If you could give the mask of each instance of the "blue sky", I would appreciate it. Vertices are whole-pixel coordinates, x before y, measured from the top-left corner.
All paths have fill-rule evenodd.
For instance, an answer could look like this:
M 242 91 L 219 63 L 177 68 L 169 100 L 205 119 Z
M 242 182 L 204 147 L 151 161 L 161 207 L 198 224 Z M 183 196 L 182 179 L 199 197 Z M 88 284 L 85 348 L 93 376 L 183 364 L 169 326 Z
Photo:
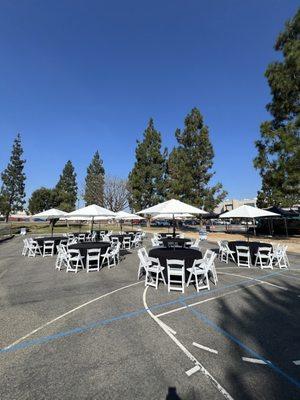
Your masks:
M 294 15 L 299 1 L 287 0 L 254 0 L 246 2 L 238 0 L 132 1 L 37 1 L 1 0 L 0 11 L 0 171 L 7 165 L 13 140 L 17 132 L 21 133 L 25 152 L 27 181 L 26 187 L 27 195 L 40 186 L 54 187 L 66 160 L 71 159 L 78 175 L 78 184 L 82 186 L 87 167 L 96 149 L 100 150 L 107 174 L 126 177 L 133 166 L 136 141 L 141 137 L 149 118 L 153 117 L 157 128 L 162 134 L 164 145 L 171 149 L 175 145 L 174 132 L 177 127 L 182 127 L 184 117 L 194 106 L 199 107 L 209 128 L 215 151 L 215 181 L 221 181 L 231 197 L 242 198 L 255 196 L 260 184 L 258 172 L 252 167 L 252 160 L 255 155 L 254 141 L 259 137 L 259 124 L 269 117 L 264 105 L 270 100 L 270 93 L 264 73 L 268 63 L 280 56 L 273 51 L 274 43 L 286 20 Z

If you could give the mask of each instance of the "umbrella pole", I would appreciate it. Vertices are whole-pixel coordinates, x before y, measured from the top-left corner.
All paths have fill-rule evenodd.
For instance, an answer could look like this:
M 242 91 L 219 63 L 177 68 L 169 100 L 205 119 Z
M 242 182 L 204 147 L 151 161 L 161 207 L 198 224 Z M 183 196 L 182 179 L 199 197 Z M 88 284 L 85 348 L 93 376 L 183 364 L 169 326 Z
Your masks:
M 51 228 L 51 236 L 53 237 L 54 224 L 54 220 L 50 220 Z
M 94 218 L 93 216 L 92 218 L 91 231 L 92 232 L 93 232 Z
M 248 243 L 250 240 L 249 229 L 248 220 L 247 218 L 247 231 Z
M 173 213 L 173 237 L 174 239 L 176 235 L 175 234 L 176 229 L 175 224 L 175 216 Z
M 285 229 L 286 233 L 286 237 L 288 237 L 288 230 L 286 218 L 284 218 Z

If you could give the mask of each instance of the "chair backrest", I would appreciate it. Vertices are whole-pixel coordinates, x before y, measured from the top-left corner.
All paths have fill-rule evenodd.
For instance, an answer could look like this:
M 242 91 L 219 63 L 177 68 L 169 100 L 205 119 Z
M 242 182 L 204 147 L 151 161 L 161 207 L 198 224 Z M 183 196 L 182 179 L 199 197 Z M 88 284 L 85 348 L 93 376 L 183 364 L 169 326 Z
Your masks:
M 68 243 L 68 239 L 67 238 L 65 239 L 60 240 L 60 241 L 59 245 L 60 244 L 66 245 Z
M 236 249 L 237 253 L 242 254 L 246 254 L 244 255 L 248 254 L 246 255 L 250 254 L 250 252 L 249 247 L 245 246 L 236 246 Z
M 106 242 L 110 242 L 110 237 L 108 235 L 104 235 L 106 236 L 103 236 L 102 240 Z
M 157 239 L 153 238 L 151 238 L 152 247 L 153 246 L 159 246 L 159 241 Z
M 272 248 L 270 247 L 258 247 L 258 253 L 269 254 L 271 253 Z
M 123 240 L 123 244 L 130 244 L 131 242 L 131 238 L 129 237 L 124 237 Z
M 200 268 L 204 270 L 205 268 L 205 263 L 203 263 L 203 259 L 195 259 L 193 263 L 192 269 L 193 268 Z
M 95 258 L 94 257 L 100 258 L 101 253 L 101 249 L 97 249 L 93 248 L 95 249 L 87 249 L 87 257 L 91 258 L 91 257 Z
M 70 238 L 74 238 L 74 234 L 70 233 L 69 233 L 66 235 Z
M 110 240 L 111 238 L 111 243 L 114 244 L 120 243 L 119 242 L 119 241 L 118 237 L 111 237 Z
M 172 238 L 174 236 L 171 234 L 166 234 L 166 236 L 164 237 L 168 238 Z
M 20 234 L 22 235 L 26 235 L 27 230 L 26 229 L 25 227 L 20 229 Z
M 79 234 L 78 237 L 79 242 L 80 241 L 84 241 L 86 236 L 85 234 Z
M 185 262 L 184 260 L 172 259 L 168 259 L 166 260 L 167 264 L 167 268 L 169 269 L 176 270 L 184 270 Z
M 47 240 L 49 241 L 44 241 L 44 248 L 50 249 L 54 248 L 54 246 L 55 242 L 51 240 Z

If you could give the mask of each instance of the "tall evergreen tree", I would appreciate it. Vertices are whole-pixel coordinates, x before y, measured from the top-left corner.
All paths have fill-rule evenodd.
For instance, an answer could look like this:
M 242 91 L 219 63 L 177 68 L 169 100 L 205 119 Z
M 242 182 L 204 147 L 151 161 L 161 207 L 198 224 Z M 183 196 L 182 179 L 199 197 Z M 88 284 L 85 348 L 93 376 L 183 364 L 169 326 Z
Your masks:
M 96 204 L 103 207 L 104 201 L 104 183 L 105 179 L 104 178 L 105 172 L 102 159 L 101 159 L 98 151 L 96 151 L 93 158 L 91 163 L 87 169 L 87 175 L 85 179 L 85 189 L 84 198 L 86 206 L 92 204 Z
M 273 62 L 268 67 L 265 74 L 268 80 L 273 100 L 267 105 L 267 109 L 272 115 L 272 120 L 263 122 L 260 127 L 261 139 L 255 142 L 258 154 L 254 161 L 254 166 L 259 169 L 262 180 L 262 186 L 258 194 L 258 205 L 262 207 L 273 206 L 290 206 L 299 202 L 300 196 L 300 137 L 299 133 L 300 125 L 300 9 L 293 18 L 287 22 L 285 30 L 279 35 L 274 49 L 282 53 L 282 61 Z
M 77 195 L 77 191 L 76 174 L 72 162 L 69 160 L 65 165 L 59 180 L 54 190 L 56 191 L 55 197 L 57 198 L 58 208 L 62 209 L 61 210 L 69 212 L 75 209 L 76 205 Z
M 211 170 L 213 165 L 213 160 L 214 154 L 213 147 L 210 141 L 208 127 L 204 125 L 202 116 L 197 108 L 193 108 L 185 119 L 185 126 L 183 131 L 177 128 L 175 135 L 178 142 L 178 146 L 174 148 L 169 157 L 168 164 L 169 179 L 168 182 L 169 190 L 168 197 L 175 198 L 199 207 L 204 206 L 204 209 L 210 211 L 223 200 L 227 193 L 223 189 L 222 185 L 218 183 L 214 186 L 209 186 L 209 182 L 214 174 Z
M 166 164 L 167 150 L 161 151 L 161 134 L 155 129 L 153 119 L 151 118 L 144 133 L 142 141 L 137 141 L 136 153 L 136 161 L 133 168 L 128 177 L 129 203 L 131 209 L 137 211 L 156 204 L 164 200 L 166 195 L 165 179 L 166 177 Z
M 12 211 L 18 211 L 22 210 L 25 203 L 25 183 L 26 177 L 24 171 L 24 166 L 26 160 L 22 159 L 23 151 L 20 134 L 19 133 L 14 141 L 11 157 L 6 169 L 1 173 L 2 184 L 0 196 L 0 207 L 1 207 L 0 211 L 4 214 L 7 222 L 9 216 Z

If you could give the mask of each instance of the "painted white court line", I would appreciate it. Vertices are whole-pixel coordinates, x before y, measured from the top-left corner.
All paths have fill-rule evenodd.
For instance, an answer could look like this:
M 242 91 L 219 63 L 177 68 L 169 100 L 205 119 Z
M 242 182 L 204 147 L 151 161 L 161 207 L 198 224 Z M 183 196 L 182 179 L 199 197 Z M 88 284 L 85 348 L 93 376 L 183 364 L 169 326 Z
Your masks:
M 195 366 L 189 370 L 187 371 L 186 372 L 187 376 L 189 376 L 189 377 L 200 370 L 200 366 L 198 365 Z
M 0 274 L 0 278 L 2 278 L 2 276 L 8 271 L 6 270 L 2 271 Z
M 190 307 L 191 307 L 204 303 L 215 300 L 234 293 L 244 290 L 246 288 L 247 288 L 265 283 L 263 282 L 258 282 L 253 284 L 252 284 L 245 287 L 236 289 L 217 296 L 216 296 L 203 300 L 183 306 L 158 314 L 154 315 L 159 318 L 179 311 L 184 310 Z
M 30 336 L 41 330 L 46 327 L 78 310 L 91 304 L 108 296 L 117 292 L 133 286 L 142 283 L 142 281 L 138 282 L 136 282 L 132 284 L 121 287 L 110 292 L 104 294 L 87 302 L 80 305 L 57 317 L 45 323 L 17 340 L 12 343 L 4 348 L 5 350 L 10 348 L 15 345 L 21 342 Z
M 161 322 L 165 327 L 167 329 L 174 335 L 176 335 L 176 331 L 169 327 L 168 325 L 161 321 Z
M 297 361 L 293 361 L 294 364 L 298 366 L 299 364 L 300 366 L 300 360 L 295 360 Z
M 218 354 L 218 351 L 202 345 L 195 342 L 191 343 L 196 347 L 209 352 L 211 353 Z
M 148 288 L 147 286 L 143 293 L 143 303 L 145 308 L 147 312 L 150 316 L 163 330 L 169 337 L 179 348 L 195 365 L 195 367 L 198 366 L 200 371 L 207 377 L 214 386 L 225 398 L 229 400 L 233 400 L 233 398 L 220 384 L 205 368 L 189 351 L 170 331 L 166 328 L 164 323 L 157 318 L 151 311 L 148 307 L 146 300 L 146 295 Z
M 260 359 L 252 358 L 242 357 L 242 360 L 246 362 L 258 364 L 262 364 L 266 365 L 268 364 L 264 361 Z

